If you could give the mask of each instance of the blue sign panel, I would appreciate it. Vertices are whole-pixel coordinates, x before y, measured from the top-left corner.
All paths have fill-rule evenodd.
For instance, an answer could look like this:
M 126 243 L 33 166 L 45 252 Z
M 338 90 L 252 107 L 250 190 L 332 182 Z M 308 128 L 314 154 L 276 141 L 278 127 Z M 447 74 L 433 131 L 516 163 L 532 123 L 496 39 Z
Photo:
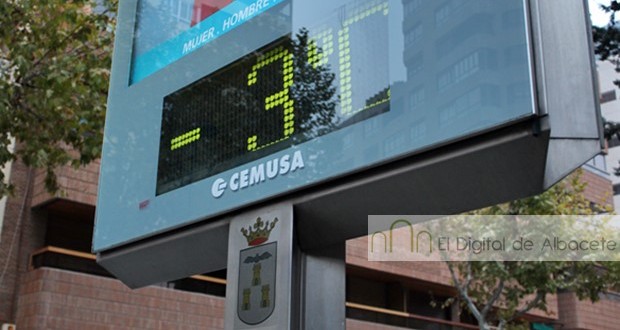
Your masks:
M 198 49 L 275 6 L 286 0 L 187 0 L 165 1 L 155 1 L 141 0 L 138 5 L 134 50 L 130 83 L 136 83 L 148 76 Z
M 94 250 L 105 250 L 189 224 L 212 219 L 245 206 L 373 167 L 535 116 L 527 11 L 523 0 L 451 0 L 447 1 L 395 0 L 240 1 L 218 0 L 139 0 L 138 5 L 121 7 L 119 29 L 106 126 Z

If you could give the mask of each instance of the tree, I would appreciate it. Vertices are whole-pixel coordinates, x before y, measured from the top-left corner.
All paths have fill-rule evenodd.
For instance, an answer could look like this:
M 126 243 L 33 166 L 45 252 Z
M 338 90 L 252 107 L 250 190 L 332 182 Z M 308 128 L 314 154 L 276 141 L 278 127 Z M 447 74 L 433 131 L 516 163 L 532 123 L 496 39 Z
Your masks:
M 616 262 L 447 262 L 460 301 L 478 321 L 480 329 L 489 329 L 492 324 L 499 329 L 525 327 L 520 318 L 529 311 L 533 309 L 548 311 L 547 295 L 565 291 L 574 292 L 579 299 L 588 299 L 593 302 L 598 300 L 600 293 L 610 290 L 618 290 L 617 284 L 620 280 L 620 265 Z M 540 195 L 480 210 L 474 213 L 482 215 L 503 215 L 535 214 L 544 215 L 577 214 L 590 214 L 594 211 L 590 202 L 582 195 L 586 185 L 579 180 L 579 176 L 575 175 Z M 601 5 L 602 9 L 610 15 L 609 23 L 603 27 L 593 27 L 593 35 L 596 55 L 603 61 L 609 61 L 616 66 L 616 71 L 620 73 L 620 30 L 617 25 L 616 14 L 620 9 L 620 1 L 611 0 L 608 5 Z M 604 121 L 605 136 L 608 140 L 620 133 L 620 123 Z M 620 87 L 620 80 L 616 80 L 615 84 Z
M 46 169 L 46 186 L 51 192 L 57 189 L 55 168 L 68 164 L 78 166 L 89 163 L 100 156 L 111 60 L 110 61 L 117 0 L 8 0 L 0 2 L 0 96 L 0 165 L 19 158 L 28 166 Z M 5 183 L 4 176 L 0 171 L 0 197 L 11 192 L 13 187 Z M 15 139 L 18 146 L 13 152 L 9 147 Z
M 608 61 L 616 66 L 615 70 L 620 73 L 620 31 L 616 18 L 616 14 L 620 9 L 620 2 L 616 0 L 611 0 L 608 5 L 599 5 L 602 10 L 609 14 L 609 22 L 606 26 L 598 27 L 593 27 L 593 38 L 595 46 L 595 53 L 601 61 Z M 608 121 L 603 118 L 604 135 L 606 140 L 611 140 L 614 136 L 620 139 L 620 123 Z M 614 169 L 614 174 L 620 177 L 620 167 Z M 614 84 L 620 87 L 620 80 L 615 80 Z
M 593 27 L 593 38 L 595 46 L 595 53 L 601 61 L 608 61 L 615 65 L 615 70 L 620 73 L 620 30 L 617 25 L 616 14 L 620 9 L 620 2 L 613 0 L 609 4 L 600 6 L 610 17 L 609 22 L 606 26 L 600 27 Z M 614 137 L 620 138 L 620 123 L 608 121 L 603 117 L 604 138 L 609 141 Z M 614 174 L 620 177 L 620 167 L 614 169 Z M 615 80 L 614 84 L 620 87 L 620 80 Z
M 601 5 L 600 7 L 607 13 L 609 13 L 610 17 L 609 23 L 605 26 L 601 27 L 593 27 L 593 38 L 595 45 L 595 54 L 599 56 L 600 60 L 604 61 L 608 61 L 616 65 L 616 71 L 620 73 L 620 31 L 618 28 L 616 18 L 616 14 L 620 9 L 620 2 L 613 0 L 607 5 Z M 620 81 L 616 80 L 614 84 L 620 86 Z
M 579 299 L 587 299 L 597 302 L 600 293 L 615 289 L 620 279 L 620 264 L 612 262 L 526 262 L 460 261 L 458 262 L 447 262 L 453 282 L 458 292 L 459 300 L 477 320 L 481 329 L 489 329 L 492 325 L 500 329 L 512 329 L 527 328 L 522 322 L 521 317 L 533 308 L 548 312 L 547 295 L 565 291 L 574 292 Z M 589 201 L 582 195 L 586 185 L 580 181 L 579 175 L 575 175 L 540 195 L 487 208 L 474 212 L 480 215 L 573 215 L 588 215 L 601 210 L 593 210 Z M 446 304 L 454 303 L 453 299 Z
M 336 109 L 338 98 L 334 82 L 335 76 L 329 65 L 309 61 L 310 53 L 314 53 L 317 58 L 325 56 L 321 47 L 317 46 L 315 41 L 311 39 L 307 29 L 301 28 L 291 43 L 294 65 L 294 74 L 296 78 L 291 89 L 292 97 L 295 101 L 295 105 L 299 110 L 299 128 L 303 135 L 296 139 L 296 144 L 328 133 L 339 124 Z

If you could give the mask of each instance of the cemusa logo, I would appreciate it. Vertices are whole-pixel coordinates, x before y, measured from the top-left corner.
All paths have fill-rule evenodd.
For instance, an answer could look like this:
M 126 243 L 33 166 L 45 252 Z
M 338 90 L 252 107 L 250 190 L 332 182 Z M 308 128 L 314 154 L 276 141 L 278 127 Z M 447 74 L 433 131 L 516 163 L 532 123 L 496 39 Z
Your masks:
M 297 150 L 292 154 L 286 154 L 282 156 L 251 167 L 232 174 L 229 178 L 218 178 L 213 182 L 211 191 L 213 197 L 218 198 L 222 196 L 227 189 L 229 189 L 234 192 L 249 187 L 260 184 L 268 179 L 272 179 L 304 168 L 304 161 L 301 151 Z

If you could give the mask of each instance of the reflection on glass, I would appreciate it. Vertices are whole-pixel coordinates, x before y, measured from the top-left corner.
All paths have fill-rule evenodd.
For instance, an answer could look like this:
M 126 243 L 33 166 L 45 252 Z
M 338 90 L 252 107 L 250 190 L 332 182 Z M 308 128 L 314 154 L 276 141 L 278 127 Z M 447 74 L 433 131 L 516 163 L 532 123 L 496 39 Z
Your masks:
M 393 112 L 405 112 L 398 120 L 389 120 L 385 124 L 397 130 L 410 130 L 415 127 L 410 140 L 402 141 L 402 148 L 390 148 L 396 151 L 383 150 L 386 155 L 427 146 L 443 141 L 452 139 L 532 114 L 532 93 L 525 19 L 525 8 L 522 0 L 459 0 L 437 1 L 401 0 L 402 7 L 394 17 L 402 15 L 396 24 L 391 25 L 391 33 L 402 35 L 402 42 L 391 42 L 389 51 L 400 54 L 400 61 L 391 63 L 391 74 L 403 72 L 401 78 L 391 77 Z M 402 108 L 393 105 L 398 103 Z
M 136 29 L 134 37 L 134 47 L 133 54 L 134 58 L 139 57 L 169 39 L 190 28 L 194 10 L 193 5 L 193 0 L 138 0 L 138 5 L 136 23 Z
M 330 150 L 335 161 L 324 169 L 332 172 L 335 167 L 346 168 L 412 152 L 431 145 L 453 139 L 532 114 L 531 84 L 523 2 L 519 0 L 452 0 L 437 2 L 402 1 L 397 8 L 390 8 L 386 0 L 331 1 L 321 0 L 312 4 L 300 3 L 293 10 L 293 25 L 298 30 L 294 36 L 281 38 L 164 98 L 158 174 L 157 194 L 161 194 L 360 122 L 365 121 L 364 130 L 352 129 L 339 141 L 341 147 Z M 375 140 L 367 140 L 367 127 L 381 127 L 381 134 L 374 135 Z
M 127 87 L 116 80 L 111 101 L 118 111 L 109 113 L 107 132 L 105 154 L 108 204 L 99 209 L 113 219 L 125 214 L 145 221 L 150 214 L 163 214 L 154 222 L 129 221 L 124 232 L 102 237 L 96 244 L 100 248 L 227 212 L 252 203 L 369 168 L 526 118 L 534 114 L 524 0 L 269 0 L 270 7 L 241 21 L 244 11 L 262 0 L 204 1 L 140 0 L 131 70 L 134 78 L 162 71 Z M 297 154 L 303 156 L 304 169 L 269 177 L 268 164 Z M 148 213 L 136 208 L 140 200 L 151 200 Z M 201 49 L 185 57 L 183 50 Z
M 244 26 L 258 16 L 270 17 L 271 31 L 278 31 L 282 22 L 291 19 L 288 11 L 283 8 L 292 0 L 138 0 L 130 79 L 130 84 L 136 83 L 187 55 L 211 43 L 239 27 Z
M 232 2 L 232 0 L 194 0 L 192 16 L 191 22 L 191 26 L 193 26 L 200 22 L 204 20 L 213 14 L 226 6 Z
M 387 47 L 387 3 L 379 1 L 369 1 L 360 6 L 346 7 L 345 15 L 325 20 L 316 28 L 301 28 L 293 39 L 283 38 L 164 98 L 158 174 L 157 194 L 161 194 L 240 165 L 388 111 L 390 94 L 387 73 L 387 61 L 373 52 L 364 51 L 369 44 Z

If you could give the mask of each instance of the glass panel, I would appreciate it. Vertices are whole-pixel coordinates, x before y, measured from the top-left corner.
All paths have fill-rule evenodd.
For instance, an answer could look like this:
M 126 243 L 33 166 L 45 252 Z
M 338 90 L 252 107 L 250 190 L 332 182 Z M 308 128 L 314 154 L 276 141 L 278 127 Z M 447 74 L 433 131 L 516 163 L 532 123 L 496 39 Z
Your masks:
M 316 0 L 312 1 L 268 0 L 139 0 L 131 68 L 132 86 L 112 89 L 107 119 L 98 218 L 133 220 L 123 222 L 123 232 L 103 223 L 97 225 L 96 248 L 107 247 L 211 217 L 252 203 L 404 157 L 535 115 L 524 0 Z
M 217 39 L 242 26 L 259 16 L 273 16 L 274 31 L 276 30 L 278 17 L 283 13 L 277 11 L 291 0 L 144 0 L 138 0 L 134 38 L 130 84 L 136 83 L 171 64 L 183 57 L 211 43 Z

